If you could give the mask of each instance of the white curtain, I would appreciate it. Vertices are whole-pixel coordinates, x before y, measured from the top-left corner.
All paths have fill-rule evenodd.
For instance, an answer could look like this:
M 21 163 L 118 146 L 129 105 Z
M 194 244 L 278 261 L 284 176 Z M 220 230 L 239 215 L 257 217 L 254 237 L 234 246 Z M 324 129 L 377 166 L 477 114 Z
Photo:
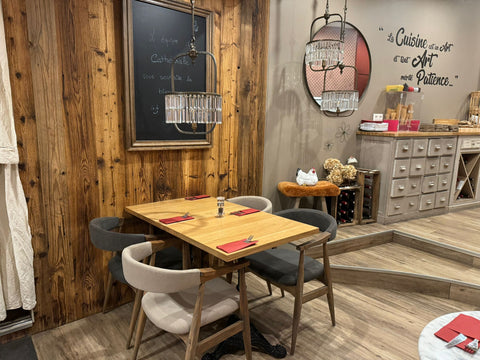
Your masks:
M 33 251 L 31 243 L 31 235 L 28 220 L 28 214 L 26 202 L 18 170 L 18 153 L 16 145 L 16 137 L 14 123 L 6 46 L 2 9 L 0 0 L 0 321 L 6 318 L 6 310 L 22 307 L 27 310 L 33 309 L 36 303 L 33 268 Z

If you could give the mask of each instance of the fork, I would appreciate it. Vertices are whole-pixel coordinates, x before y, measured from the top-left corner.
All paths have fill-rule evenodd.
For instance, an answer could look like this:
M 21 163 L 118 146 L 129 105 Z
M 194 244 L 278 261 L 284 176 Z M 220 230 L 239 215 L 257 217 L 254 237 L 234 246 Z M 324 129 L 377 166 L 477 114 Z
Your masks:
M 254 236 L 252 235 L 251 235 L 246 239 L 243 241 L 247 243 L 252 242 L 252 240 Z
M 470 350 L 474 353 L 477 351 L 478 351 L 479 344 L 478 343 L 478 339 L 474 339 L 473 341 L 466 345 L 466 348 Z

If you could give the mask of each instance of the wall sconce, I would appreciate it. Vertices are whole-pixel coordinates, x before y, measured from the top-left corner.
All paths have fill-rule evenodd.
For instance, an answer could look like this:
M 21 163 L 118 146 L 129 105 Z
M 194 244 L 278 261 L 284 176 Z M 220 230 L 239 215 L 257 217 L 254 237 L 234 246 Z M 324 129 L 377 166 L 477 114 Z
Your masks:
M 213 54 L 207 51 L 197 51 L 195 46 L 194 17 L 195 5 L 195 0 L 191 0 L 192 20 L 192 35 L 189 52 L 178 54 L 173 60 L 171 67 L 171 84 L 172 92 L 165 94 L 165 105 L 166 123 L 173 123 L 178 132 L 185 134 L 207 134 L 213 131 L 216 124 L 221 124 L 222 120 L 222 96 L 216 93 L 217 71 L 217 66 L 215 58 Z M 203 55 L 208 56 L 213 60 L 214 78 L 213 76 L 214 92 L 191 91 L 185 92 L 176 92 L 174 81 L 175 77 L 174 70 L 174 66 L 178 58 L 189 56 L 193 64 L 198 55 Z M 200 132 L 196 132 L 198 124 L 213 124 L 210 129 Z M 187 131 L 182 129 L 177 125 L 182 123 L 191 124 L 192 131 Z
M 326 116 L 350 116 L 358 107 L 359 93 L 357 89 L 357 81 L 358 73 L 354 65 L 344 65 L 344 50 L 345 28 L 347 9 L 347 0 L 345 1 L 343 18 L 340 14 L 329 14 L 329 0 L 327 0 L 326 7 L 324 15 L 317 18 L 312 22 L 310 30 L 310 41 L 306 44 L 305 63 L 312 71 L 319 72 L 324 72 L 323 90 L 321 96 L 320 107 Z M 353 68 L 355 72 L 354 85 L 353 89 L 346 90 L 326 89 L 326 84 L 327 72 L 332 70 L 339 69 L 342 75 L 344 67 Z M 314 39 L 314 23 L 320 19 L 324 19 L 327 25 L 329 20 L 332 16 L 338 16 L 340 19 L 340 34 L 339 39 Z

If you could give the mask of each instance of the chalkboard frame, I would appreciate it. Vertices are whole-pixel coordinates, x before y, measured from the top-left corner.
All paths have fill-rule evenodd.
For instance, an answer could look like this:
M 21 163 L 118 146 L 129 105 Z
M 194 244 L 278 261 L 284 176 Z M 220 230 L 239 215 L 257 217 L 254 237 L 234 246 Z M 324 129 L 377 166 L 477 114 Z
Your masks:
M 154 5 L 163 8 L 171 9 L 184 12 L 186 17 L 191 18 L 191 8 L 189 3 L 182 3 L 169 0 L 123 0 L 123 30 L 124 52 L 125 94 L 126 139 L 128 151 L 155 150 L 191 149 L 208 148 L 212 148 L 212 133 L 204 134 L 201 139 L 184 139 L 180 140 L 176 139 L 160 140 L 138 140 L 136 132 L 137 122 L 143 119 L 136 119 L 135 102 L 134 68 L 133 23 L 133 12 L 132 7 L 134 2 L 140 2 Z M 200 50 L 205 50 L 213 53 L 214 27 L 214 16 L 213 12 L 195 7 L 195 16 L 200 16 L 205 18 L 206 49 L 197 49 Z M 213 65 L 211 61 L 207 61 L 205 77 L 206 79 L 206 91 L 213 91 L 214 87 Z M 163 127 L 175 125 L 163 122 L 157 125 Z M 180 125 L 184 128 L 188 130 L 188 125 Z

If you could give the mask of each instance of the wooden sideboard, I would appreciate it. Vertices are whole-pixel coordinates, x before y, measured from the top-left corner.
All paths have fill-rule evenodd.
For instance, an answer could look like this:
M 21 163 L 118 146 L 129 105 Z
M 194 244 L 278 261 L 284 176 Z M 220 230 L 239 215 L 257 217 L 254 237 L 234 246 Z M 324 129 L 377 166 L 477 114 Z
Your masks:
M 477 191 L 479 181 L 480 159 L 480 134 L 444 133 L 400 132 L 371 133 L 358 131 L 361 142 L 359 166 L 378 170 L 382 173 L 377 221 L 384 224 L 415 218 L 442 214 L 448 212 L 452 208 L 476 205 L 480 200 Z

